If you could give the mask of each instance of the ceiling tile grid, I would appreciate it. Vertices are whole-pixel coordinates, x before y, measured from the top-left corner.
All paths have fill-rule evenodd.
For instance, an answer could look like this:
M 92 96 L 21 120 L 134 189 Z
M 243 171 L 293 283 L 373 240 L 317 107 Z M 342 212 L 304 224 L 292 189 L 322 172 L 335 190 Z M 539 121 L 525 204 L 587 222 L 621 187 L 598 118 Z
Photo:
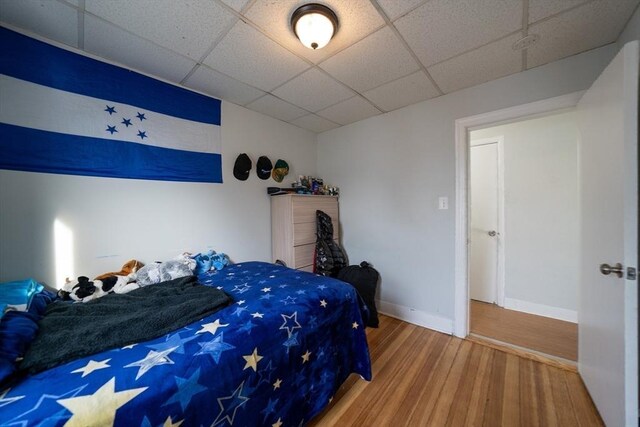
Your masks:
M 285 49 L 258 31 L 242 21 L 238 21 L 231 30 L 211 52 L 204 61 L 210 67 L 227 75 L 233 76 L 237 79 L 265 91 L 270 91 L 308 68 L 309 64 Z
M 412 73 L 418 70 L 419 66 L 390 27 L 385 27 L 361 41 L 340 52 L 319 65 L 323 69 L 341 81 L 358 91 L 365 91 L 395 79 Z
M 185 86 L 211 95 L 217 98 L 226 100 L 243 106 L 251 102 L 264 95 L 265 92 L 234 79 L 210 68 L 205 65 L 200 65 L 184 83 Z
M 292 12 L 308 0 L 72 0 L 0 0 L 0 22 L 91 53 L 123 65 L 255 110 L 314 132 L 321 132 L 497 78 L 537 66 L 614 42 L 639 4 L 640 0 L 316 0 L 333 9 L 339 18 L 339 30 L 326 48 L 315 51 L 302 47 L 289 25 Z M 514 50 L 512 45 L 525 34 L 538 34 L 540 40 L 523 52 Z
M 552 18 L 530 26 L 529 34 L 540 34 L 540 41 L 528 49 L 528 67 L 534 67 L 614 42 L 630 16 L 638 5 L 638 0 L 597 0 L 582 5 Z
M 387 15 L 389 19 L 394 20 L 399 17 L 403 15 L 417 6 L 425 2 L 427 0 L 377 0 L 377 2 Z
M 92 13 L 133 33 L 141 36 L 162 46 L 180 53 L 197 61 L 206 53 L 215 39 L 223 34 L 227 29 L 237 18 L 223 6 L 209 0 L 111 0 L 107 1 L 99 0 L 86 0 L 85 7 L 86 11 Z
M 247 108 L 269 115 L 284 121 L 291 121 L 304 115 L 308 114 L 308 112 L 296 106 L 267 93 L 266 95 L 247 105 Z
M 396 109 L 435 97 L 439 95 L 438 91 L 423 71 L 419 71 L 410 75 L 385 84 L 362 94 L 381 109 L 388 112 Z
M 427 67 L 505 36 L 522 28 L 522 11 L 523 5 L 522 1 L 506 0 L 431 0 L 393 23 L 423 64 Z
M 522 66 L 522 57 L 521 52 L 512 49 L 513 43 L 522 37 L 519 33 L 450 59 L 432 66 L 428 70 L 440 88 L 447 93 L 473 86 L 520 71 Z
M 367 100 L 360 96 L 355 96 L 318 112 L 318 115 L 341 125 L 349 124 L 381 113 L 381 111 L 375 107 Z
M 339 102 L 353 96 L 354 92 L 316 68 L 313 68 L 296 77 L 273 91 L 276 96 L 302 107 L 309 111 L 314 112 Z
M 562 12 L 573 7 L 586 3 L 591 0 L 564 0 L 560 1 L 556 0 L 529 0 L 528 22 L 530 24 L 540 20 Z
M 126 64 L 141 71 L 161 77 L 174 82 L 182 80 L 196 64 L 196 62 L 141 38 L 124 31 L 92 15 L 87 15 L 84 19 L 84 42 L 85 50 L 99 56 L 122 64 Z
M 0 21 L 19 27 L 45 37 L 68 45 L 74 47 L 78 47 L 78 15 L 77 10 L 65 4 L 48 0 L 42 0 L 38 1 L 2 0 L 0 3 Z
M 340 125 L 324 118 L 318 116 L 314 114 L 310 114 L 294 120 L 291 123 L 299 127 L 318 133 L 333 129 L 341 126 Z

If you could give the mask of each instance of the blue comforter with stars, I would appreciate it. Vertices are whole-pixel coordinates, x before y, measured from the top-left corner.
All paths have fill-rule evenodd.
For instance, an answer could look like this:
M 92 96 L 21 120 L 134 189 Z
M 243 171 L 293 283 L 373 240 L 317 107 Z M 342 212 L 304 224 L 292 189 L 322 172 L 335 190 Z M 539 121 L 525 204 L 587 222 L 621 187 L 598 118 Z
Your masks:
M 206 273 L 200 276 L 201 283 L 222 289 L 234 298 L 235 304 L 160 338 L 100 353 L 62 365 L 27 378 L 9 390 L 0 391 L 0 425 L 77 426 L 107 425 L 130 426 L 300 426 L 307 422 L 330 402 L 334 393 L 352 372 L 371 380 L 370 358 L 356 291 L 349 284 L 333 279 L 262 262 L 248 262 L 230 266 L 220 271 Z

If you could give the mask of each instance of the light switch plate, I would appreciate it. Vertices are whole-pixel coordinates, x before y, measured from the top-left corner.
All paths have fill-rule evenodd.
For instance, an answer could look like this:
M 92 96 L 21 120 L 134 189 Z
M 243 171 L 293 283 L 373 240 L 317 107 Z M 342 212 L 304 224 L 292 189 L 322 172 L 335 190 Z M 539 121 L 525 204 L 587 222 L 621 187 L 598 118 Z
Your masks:
M 448 197 L 439 197 L 438 202 L 438 209 L 443 210 L 447 210 L 448 208 Z

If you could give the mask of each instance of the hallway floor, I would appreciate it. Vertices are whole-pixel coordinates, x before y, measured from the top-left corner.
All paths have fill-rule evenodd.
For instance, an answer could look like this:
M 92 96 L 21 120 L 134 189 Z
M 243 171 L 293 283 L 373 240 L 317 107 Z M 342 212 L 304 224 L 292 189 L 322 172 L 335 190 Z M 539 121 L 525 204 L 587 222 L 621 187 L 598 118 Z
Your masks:
M 578 325 L 573 323 L 502 308 L 497 305 L 471 300 L 470 308 L 471 314 L 470 329 L 473 334 L 489 338 L 571 361 L 577 361 L 578 343 Z

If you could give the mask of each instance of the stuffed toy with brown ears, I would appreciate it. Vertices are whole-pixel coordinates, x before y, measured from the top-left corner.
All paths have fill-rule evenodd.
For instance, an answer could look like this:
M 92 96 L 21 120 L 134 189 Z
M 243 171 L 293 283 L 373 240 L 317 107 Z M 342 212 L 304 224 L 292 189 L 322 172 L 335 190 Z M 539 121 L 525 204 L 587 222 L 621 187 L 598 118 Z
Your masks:
M 120 272 L 114 272 L 104 273 L 94 278 L 97 280 L 101 280 L 108 277 L 113 276 L 127 276 L 133 273 L 136 273 L 140 268 L 145 265 L 139 261 L 135 260 L 130 260 L 125 263 L 122 268 Z

